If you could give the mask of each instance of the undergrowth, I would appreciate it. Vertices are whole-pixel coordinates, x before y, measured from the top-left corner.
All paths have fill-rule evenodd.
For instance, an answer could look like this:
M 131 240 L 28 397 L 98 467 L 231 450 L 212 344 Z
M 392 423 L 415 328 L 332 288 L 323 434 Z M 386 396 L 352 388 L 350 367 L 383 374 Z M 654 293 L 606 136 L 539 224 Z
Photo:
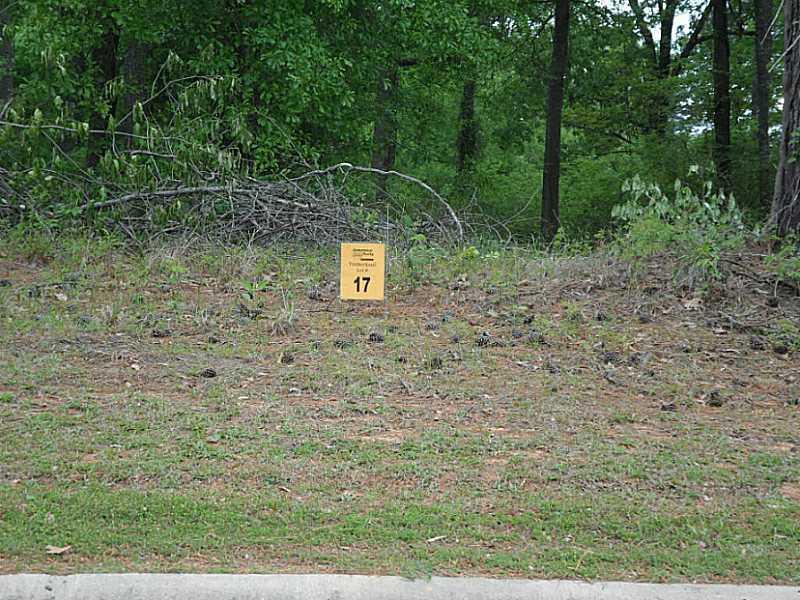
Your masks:
M 467 274 L 481 274 L 492 284 L 508 282 L 508 273 L 518 273 L 521 262 L 540 261 L 544 273 L 549 259 L 608 256 L 627 264 L 633 274 L 655 259 L 669 265 L 677 288 L 704 294 L 723 282 L 736 270 L 729 267 L 740 257 L 757 260 L 755 277 L 776 287 L 783 286 L 800 292 L 800 240 L 791 238 L 775 243 L 763 228 L 749 226 L 734 197 L 717 190 L 711 182 L 699 179 L 699 168 L 693 167 L 688 174 L 689 183 L 677 179 L 669 192 L 637 176 L 624 182 L 625 201 L 614 208 L 615 227 L 588 238 L 573 238 L 562 229 L 547 246 L 536 240 L 523 244 L 488 236 L 474 237 L 457 246 L 443 243 L 414 228 L 414 222 L 405 223 L 410 228 L 396 238 L 388 253 L 390 271 L 398 283 L 411 289 L 430 283 L 441 284 L 465 278 Z M 63 230 L 55 223 L 30 219 L 13 225 L 0 223 L 0 253 L 30 262 L 46 263 L 58 256 L 60 264 L 76 269 L 115 252 L 130 252 L 146 257 L 140 272 L 142 278 L 158 275 L 175 282 L 197 268 L 224 283 L 241 287 L 245 303 L 252 302 L 259 291 L 289 289 L 294 279 L 307 278 L 309 289 L 320 284 L 322 274 L 335 262 L 335 244 L 330 242 L 314 245 L 286 242 L 264 246 L 204 240 L 201 234 L 190 240 L 180 236 L 134 245 L 113 228 L 101 229 L 89 223 L 82 229 Z M 301 253 L 303 261 L 295 260 Z

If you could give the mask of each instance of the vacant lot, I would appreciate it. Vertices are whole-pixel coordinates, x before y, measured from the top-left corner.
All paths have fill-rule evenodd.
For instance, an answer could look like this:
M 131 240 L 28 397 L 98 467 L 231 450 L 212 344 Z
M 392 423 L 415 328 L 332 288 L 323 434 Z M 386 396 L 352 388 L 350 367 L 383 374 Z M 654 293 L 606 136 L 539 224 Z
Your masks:
M 61 248 L 0 249 L 0 572 L 148 570 L 476 574 L 545 577 L 719 581 L 800 582 L 800 395 L 798 299 L 743 278 L 700 294 L 675 288 L 669 267 L 655 262 L 634 268 L 607 258 L 532 259 L 519 252 L 392 261 L 388 303 L 339 303 L 335 253 L 217 249 L 187 253 L 155 251 L 133 256 L 96 244 L 65 243 Z

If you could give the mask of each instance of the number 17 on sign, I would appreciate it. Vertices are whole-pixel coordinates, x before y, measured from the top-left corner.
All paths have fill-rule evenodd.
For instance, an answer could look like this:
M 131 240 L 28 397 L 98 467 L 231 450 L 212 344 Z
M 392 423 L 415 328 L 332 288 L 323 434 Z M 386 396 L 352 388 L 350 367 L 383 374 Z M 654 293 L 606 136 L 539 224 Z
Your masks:
M 361 285 L 363 281 L 363 291 L 365 294 L 368 293 L 368 287 L 372 277 L 364 277 L 358 276 L 354 281 L 356 288 L 356 293 L 361 293 Z
M 378 243 L 341 243 L 341 252 L 340 297 L 345 300 L 383 300 L 385 285 L 385 245 Z

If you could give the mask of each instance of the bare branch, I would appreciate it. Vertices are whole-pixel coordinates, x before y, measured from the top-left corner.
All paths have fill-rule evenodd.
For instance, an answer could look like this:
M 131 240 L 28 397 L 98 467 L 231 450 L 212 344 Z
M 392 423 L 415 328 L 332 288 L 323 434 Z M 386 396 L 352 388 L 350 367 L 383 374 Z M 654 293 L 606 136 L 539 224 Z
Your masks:
M 711 14 L 712 10 L 712 5 L 709 1 L 703 12 L 693 28 L 688 41 L 681 51 L 679 56 L 671 71 L 672 76 L 679 75 L 683 67 L 682 62 L 690 56 L 696 47 L 701 41 L 701 34 L 707 21 Z
M 247 178 L 234 180 L 227 184 L 214 182 L 204 185 L 170 187 L 166 189 L 141 190 L 120 194 L 100 202 L 87 201 L 81 207 L 81 212 L 119 209 L 113 220 L 119 227 L 130 226 L 129 230 L 158 235 L 168 229 L 184 232 L 189 222 L 204 229 L 209 238 L 219 235 L 229 240 L 239 236 L 255 242 L 267 239 L 274 241 L 283 239 L 310 240 L 321 243 L 336 241 L 349 237 L 364 235 L 365 229 L 397 240 L 405 237 L 406 229 L 389 220 L 388 211 L 384 222 L 365 223 L 351 202 L 341 191 L 349 173 L 375 173 L 397 177 L 421 187 L 443 206 L 455 225 L 459 242 L 463 241 L 464 233 L 463 225 L 450 205 L 430 186 L 417 178 L 395 171 L 388 171 L 340 163 L 324 169 L 313 170 L 292 179 L 269 181 Z M 159 229 L 154 232 L 153 227 L 156 208 L 181 198 L 190 198 L 182 207 L 180 214 L 166 223 L 159 219 Z M 423 229 L 452 240 L 455 232 L 441 221 L 425 214 Z
M 629 3 L 634 14 L 637 26 L 646 46 L 652 55 L 651 59 L 654 67 L 657 67 L 659 63 L 658 55 L 655 42 L 651 31 L 647 23 L 646 23 L 644 11 L 637 0 L 629 0 Z
M 95 203 L 88 203 L 80 208 L 84 211 L 90 209 L 101 209 L 138 200 L 155 199 L 153 198 L 171 199 L 191 195 L 203 195 L 224 194 L 235 195 L 256 194 L 260 191 L 258 186 L 249 187 L 205 186 L 187 187 L 165 190 L 135 192 L 116 197 L 103 202 Z M 288 201 L 274 196 L 270 200 L 281 204 L 290 205 L 296 208 L 309 209 L 311 205 Z
M 375 168 L 359 166 L 348 163 L 340 163 L 324 169 L 309 172 L 297 178 L 291 179 L 288 181 L 296 182 L 326 174 L 336 171 L 351 171 L 397 177 L 415 184 L 423 188 L 441 203 L 445 208 L 456 225 L 459 233 L 459 241 L 463 241 L 464 235 L 463 227 L 455 212 L 447 201 L 443 198 L 427 184 L 421 180 L 412 176 L 393 170 L 387 171 Z

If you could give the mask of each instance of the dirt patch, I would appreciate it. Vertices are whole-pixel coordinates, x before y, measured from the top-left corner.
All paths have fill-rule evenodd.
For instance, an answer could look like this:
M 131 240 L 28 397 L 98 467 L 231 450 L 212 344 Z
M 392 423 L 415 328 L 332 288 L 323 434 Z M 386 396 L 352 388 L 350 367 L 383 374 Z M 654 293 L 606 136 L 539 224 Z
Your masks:
M 781 494 L 786 498 L 792 500 L 796 502 L 800 502 L 800 484 L 788 483 L 782 485 L 779 490 Z
M 798 448 L 796 444 L 786 442 L 782 442 L 773 446 L 772 449 L 775 452 L 783 454 L 797 452 Z

